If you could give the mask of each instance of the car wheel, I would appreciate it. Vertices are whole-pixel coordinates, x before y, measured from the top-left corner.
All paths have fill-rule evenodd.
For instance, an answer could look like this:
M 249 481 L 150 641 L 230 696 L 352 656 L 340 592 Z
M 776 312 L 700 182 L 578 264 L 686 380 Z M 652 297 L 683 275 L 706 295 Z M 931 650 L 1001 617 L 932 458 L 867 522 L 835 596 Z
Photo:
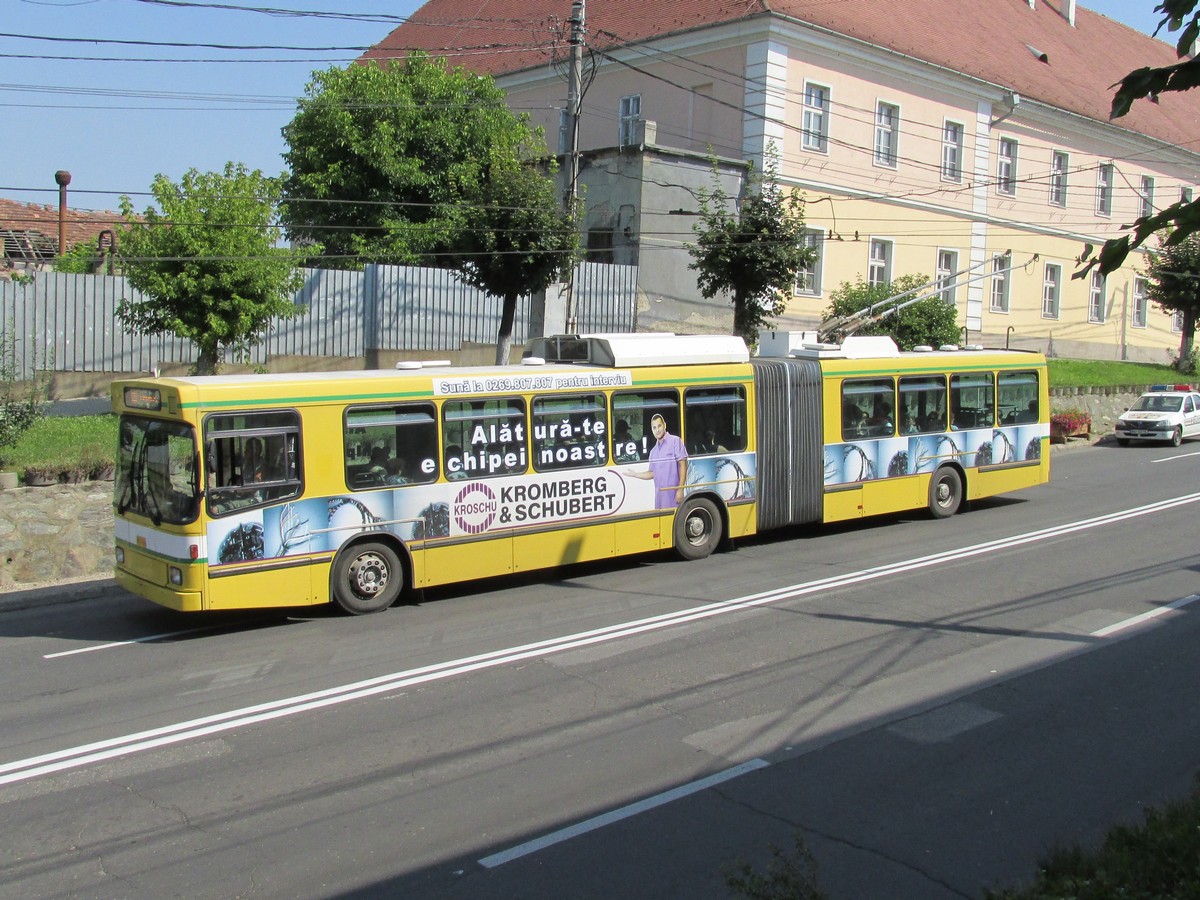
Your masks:
M 378 612 L 389 608 L 400 595 L 405 580 L 401 560 L 392 548 L 382 543 L 369 542 L 356 545 L 339 556 L 333 567 L 333 592 L 335 601 L 346 612 L 356 615 Z
M 930 482 L 928 503 L 930 513 L 936 518 L 947 518 L 954 515 L 958 511 L 962 501 L 963 488 L 961 478 L 956 470 L 948 466 L 944 466 L 936 471 Z
M 1170 441 L 1171 446 L 1178 447 L 1181 445 L 1183 438 L 1182 426 L 1177 426 L 1171 434 Z
M 721 515 L 716 505 L 710 500 L 703 498 L 693 498 L 685 501 L 676 515 L 674 527 L 674 542 L 677 552 L 686 559 L 691 560 L 706 558 L 715 550 L 721 539 L 723 528 Z

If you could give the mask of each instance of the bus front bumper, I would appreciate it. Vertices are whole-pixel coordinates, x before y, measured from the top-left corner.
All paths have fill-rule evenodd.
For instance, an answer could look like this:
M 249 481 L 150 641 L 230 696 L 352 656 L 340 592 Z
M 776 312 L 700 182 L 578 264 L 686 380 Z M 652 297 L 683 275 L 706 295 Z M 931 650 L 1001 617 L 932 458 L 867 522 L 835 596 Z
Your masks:
M 118 566 L 115 570 L 115 581 L 119 587 L 169 609 L 181 612 L 195 612 L 203 610 L 202 593 L 197 592 L 173 590 L 150 582 L 136 576 Z

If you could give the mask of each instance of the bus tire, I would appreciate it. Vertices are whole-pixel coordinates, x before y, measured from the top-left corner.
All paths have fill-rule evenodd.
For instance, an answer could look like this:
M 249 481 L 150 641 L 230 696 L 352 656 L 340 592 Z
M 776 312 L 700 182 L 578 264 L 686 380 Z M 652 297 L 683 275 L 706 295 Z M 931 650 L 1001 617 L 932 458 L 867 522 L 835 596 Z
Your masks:
M 400 595 L 404 584 L 404 571 L 400 558 L 394 550 L 384 543 L 365 542 L 354 545 L 339 555 L 334 563 L 333 582 L 333 593 L 336 603 L 345 611 L 355 616 L 382 611 L 390 607 Z
M 676 515 L 674 527 L 674 544 L 677 551 L 683 558 L 690 560 L 702 559 L 710 555 L 720 543 L 723 531 L 722 519 L 716 504 L 706 498 L 692 498 L 684 501 Z
M 930 512 L 934 518 L 947 518 L 957 513 L 962 503 L 963 489 L 962 479 L 957 470 L 948 466 L 943 466 L 936 471 L 930 482 L 928 504 Z

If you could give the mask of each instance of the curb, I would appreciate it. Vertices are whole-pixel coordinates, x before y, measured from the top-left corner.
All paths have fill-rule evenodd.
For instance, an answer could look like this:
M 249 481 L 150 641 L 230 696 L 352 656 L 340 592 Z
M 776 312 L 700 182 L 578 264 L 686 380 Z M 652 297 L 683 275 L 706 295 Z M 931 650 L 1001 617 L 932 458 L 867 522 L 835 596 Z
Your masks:
M 110 577 L 102 579 L 70 581 L 58 584 L 0 590 L 0 612 L 20 610 L 56 604 L 79 602 L 85 600 L 96 599 L 116 588 L 115 578 Z

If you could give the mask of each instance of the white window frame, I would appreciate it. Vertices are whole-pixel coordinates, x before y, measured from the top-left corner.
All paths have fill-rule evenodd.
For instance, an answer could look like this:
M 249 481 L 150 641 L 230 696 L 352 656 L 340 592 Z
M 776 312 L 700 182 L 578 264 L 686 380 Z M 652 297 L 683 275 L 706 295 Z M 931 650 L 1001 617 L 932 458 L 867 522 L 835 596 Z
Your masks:
M 877 238 L 872 238 L 869 243 L 868 255 L 868 285 L 889 284 L 892 280 L 892 266 L 894 243 L 891 239 Z
M 619 147 L 632 146 L 638 144 L 638 124 L 641 118 L 641 94 L 634 94 L 621 97 L 619 103 Z
M 897 168 L 898 158 L 898 143 L 900 123 L 900 106 L 882 101 L 877 101 L 875 124 L 875 135 L 873 161 L 874 165 L 889 168 Z
M 991 311 L 994 312 L 1007 314 L 1009 310 L 1010 273 L 1006 270 L 1009 257 L 1005 255 L 994 255 L 993 260 L 990 291 Z
M 950 120 L 944 120 L 942 134 L 941 180 L 957 183 L 961 183 L 963 175 L 963 158 L 965 127 L 962 123 Z
M 802 149 L 822 153 L 828 153 L 829 121 L 829 110 L 831 90 L 828 86 L 806 82 L 804 90 L 803 107 Z
M 1064 208 L 1067 204 L 1068 174 L 1069 166 L 1069 154 L 1063 151 L 1052 151 L 1051 170 L 1049 183 L 1048 204 Z
M 1183 329 L 1183 312 L 1180 310 L 1173 310 L 1171 317 L 1172 322 L 1171 327 L 1172 333 L 1181 334 Z
M 1097 168 L 1096 201 L 1095 211 L 1097 216 L 1106 217 L 1112 217 L 1112 205 L 1114 166 L 1112 163 L 1102 163 Z
M 1094 268 L 1091 274 L 1089 292 L 1088 321 L 1095 324 L 1104 324 L 1106 316 L 1106 278 L 1104 274 Z
M 943 301 L 952 306 L 957 306 L 957 294 L 956 275 L 958 268 L 959 253 L 956 249 L 938 248 L 936 255 L 935 276 L 937 284 L 936 286 Z
M 1148 217 L 1154 214 L 1154 201 L 1155 179 L 1147 175 L 1142 175 L 1140 184 L 1139 197 L 1140 201 L 1139 206 L 1139 217 Z
M 1005 196 L 1016 196 L 1017 165 L 1019 150 L 1019 143 L 1015 138 L 1001 137 L 998 143 L 997 158 L 996 193 Z
M 1062 268 L 1060 264 L 1046 262 L 1044 268 L 1042 291 L 1042 317 L 1049 319 L 1059 319 L 1061 307 L 1062 273 Z
M 1193 187 L 1186 185 L 1181 185 L 1180 192 L 1180 202 L 1185 203 L 1191 203 L 1193 198 Z
M 819 229 L 804 229 L 801 240 L 804 245 L 816 251 L 816 256 L 811 266 L 803 266 L 797 273 L 793 293 L 797 296 L 821 296 L 823 288 L 822 281 L 825 232 Z
M 1147 280 L 1139 276 L 1135 276 L 1133 281 L 1131 311 L 1131 327 L 1140 328 L 1146 328 L 1148 324 L 1148 305 Z

